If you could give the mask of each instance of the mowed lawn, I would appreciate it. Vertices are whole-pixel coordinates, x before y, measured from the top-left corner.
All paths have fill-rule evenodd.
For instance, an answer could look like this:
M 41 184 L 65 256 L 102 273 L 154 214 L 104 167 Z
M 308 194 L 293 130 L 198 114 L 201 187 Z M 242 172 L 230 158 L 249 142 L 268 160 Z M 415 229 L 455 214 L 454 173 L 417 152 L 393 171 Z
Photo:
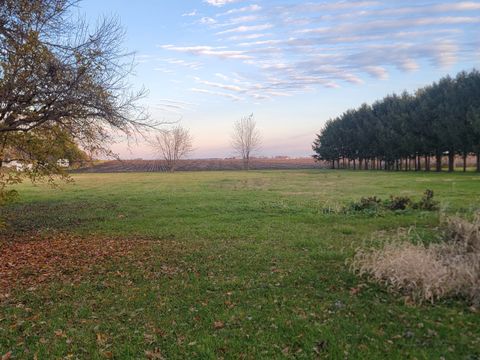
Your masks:
M 377 215 L 328 213 L 324 208 L 337 208 L 363 196 L 409 195 L 418 200 L 425 189 L 432 189 L 446 213 L 471 213 L 480 208 L 480 176 L 473 174 L 400 173 L 303 170 L 282 171 L 98 174 L 73 175 L 75 182 L 56 189 L 28 184 L 19 185 L 20 200 L 8 209 L 7 214 L 20 240 L 11 236 L 12 228 L 3 234 L 3 252 L 16 240 L 35 248 L 28 256 L 35 258 L 44 237 L 74 237 L 68 248 L 74 253 L 49 263 L 54 274 L 36 284 L 16 285 L 0 298 L 0 357 L 11 350 L 14 359 L 104 359 L 221 359 L 301 358 L 364 359 L 480 359 L 480 313 L 460 299 L 444 301 L 434 304 L 413 305 L 403 296 L 394 294 L 351 273 L 347 262 L 358 247 L 400 227 L 416 226 L 418 235 L 430 239 L 440 221 L 438 212 L 410 211 Z M 68 269 L 68 261 L 75 261 L 77 257 L 100 258 L 87 264 Z M 20 266 L 19 278 L 35 279 L 35 269 Z M 120 248 L 113 257 L 105 255 L 117 242 Z

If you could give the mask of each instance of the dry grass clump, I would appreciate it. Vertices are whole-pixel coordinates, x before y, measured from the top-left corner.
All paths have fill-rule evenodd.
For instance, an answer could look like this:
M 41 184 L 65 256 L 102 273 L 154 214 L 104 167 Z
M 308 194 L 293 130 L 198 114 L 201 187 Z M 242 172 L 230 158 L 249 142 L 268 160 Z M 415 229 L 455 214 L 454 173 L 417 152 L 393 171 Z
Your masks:
M 412 243 L 411 239 L 404 236 L 388 241 L 382 249 L 372 249 L 358 250 L 351 264 L 354 271 L 361 275 L 368 275 L 375 281 L 386 285 L 396 290 L 411 296 L 416 302 L 428 301 L 433 302 L 444 297 L 463 296 L 476 304 L 480 304 L 480 212 L 471 222 L 458 217 L 448 218 L 444 221 L 444 227 L 441 234 L 442 242 L 426 245 Z

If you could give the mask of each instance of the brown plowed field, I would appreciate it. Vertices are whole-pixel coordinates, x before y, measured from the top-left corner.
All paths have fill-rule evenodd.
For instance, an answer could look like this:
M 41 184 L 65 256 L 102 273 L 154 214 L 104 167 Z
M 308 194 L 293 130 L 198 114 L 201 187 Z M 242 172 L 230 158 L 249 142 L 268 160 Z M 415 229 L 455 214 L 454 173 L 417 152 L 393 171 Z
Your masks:
M 103 161 L 92 166 L 76 170 L 75 172 L 111 173 L 120 172 L 161 172 L 165 171 L 164 161 L 158 160 L 113 160 L 111 161 Z M 182 160 L 178 162 L 177 171 L 202 171 L 225 170 L 240 170 L 244 167 L 241 159 L 201 159 L 199 160 Z M 317 163 L 311 158 L 299 158 L 295 159 L 252 159 L 249 167 L 253 170 L 282 169 L 311 169 L 325 167 L 321 163 Z

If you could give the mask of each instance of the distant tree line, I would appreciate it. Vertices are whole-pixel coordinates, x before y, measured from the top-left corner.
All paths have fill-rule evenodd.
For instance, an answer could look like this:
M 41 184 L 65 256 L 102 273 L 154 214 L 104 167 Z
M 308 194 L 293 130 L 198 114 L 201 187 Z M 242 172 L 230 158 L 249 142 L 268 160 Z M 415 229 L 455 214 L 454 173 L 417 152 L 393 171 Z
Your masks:
M 476 169 L 480 172 L 480 72 L 476 70 L 461 72 L 454 78 L 447 76 L 437 82 L 418 90 L 413 94 L 405 92 L 400 95 L 389 95 L 371 105 L 363 104 L 359 108 L 346 111 L 341 116 L 329 120 L 314 141 L 313 147 L 315 159 L 330 162 L 333 168 L 403 170 L 442 170 L 442 158 L 448 156 L 448 170 L 455 171 L 455 156 L 463 157 L 463 168 L 466 172 L 468 155 L 476 155 Z

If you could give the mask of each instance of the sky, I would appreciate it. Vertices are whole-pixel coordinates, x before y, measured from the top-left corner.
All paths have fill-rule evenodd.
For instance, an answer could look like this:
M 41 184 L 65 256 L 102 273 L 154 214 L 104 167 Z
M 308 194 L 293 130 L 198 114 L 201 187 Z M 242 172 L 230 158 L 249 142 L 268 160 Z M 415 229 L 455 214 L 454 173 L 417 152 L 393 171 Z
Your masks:
M 193 158 L 228 157 L 234 155 L 230 142 L 234 121 L 253 113 L 262 134 L 263 144 L 258 156 L 311 156 L 311 143 L 326 121 L 349 109 L 374 101 L 394 92 L 411 91 L 431 83 L 448 74 L 480 67 L 480 1 L 338 1 L 246 0 L 85 0 L 80 3 L 80 11 L 92 22 L 103 16 L 119 18 L 126 31 L 125 48 L 134 52 L 137 65 L 131 80 L 135 88 L 144 86 L 150 91 L 144 101 L 153 119 L 168 122 L 177 122 L 189 129 L 194 138 Z M 136 142 L 120 142 L 111 148 L 123 158 L 156 158 L 155 151 L 141 139 Z

